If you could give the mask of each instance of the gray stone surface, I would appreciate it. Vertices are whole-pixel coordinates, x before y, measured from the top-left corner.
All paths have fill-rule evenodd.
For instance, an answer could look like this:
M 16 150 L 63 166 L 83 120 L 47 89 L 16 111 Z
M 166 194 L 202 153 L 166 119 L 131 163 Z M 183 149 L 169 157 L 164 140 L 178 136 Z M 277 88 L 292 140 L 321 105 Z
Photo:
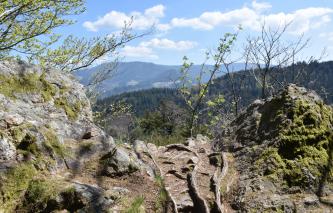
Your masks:
M 133 157 L 131 157 L 129 152 L 128 152 L 124 149 L 120 147 L 116 147 L 118 148 L 114 148 L 108 153 L 101 158 L 101 161 L 103 165 L 104 169 L 103 171 L 106 175 L 114 177 L 115 176 L 119 176 L 127 174 L 129 174 L 138 170 L 139 169 L 139 165 L 137 160 Z
M 16 149 L 14 145 L 6 138 L 1 138 L 1 134 L 0 137 L 0 160 L 3 161 L 7 161 L 14 160 L 16 156 Z

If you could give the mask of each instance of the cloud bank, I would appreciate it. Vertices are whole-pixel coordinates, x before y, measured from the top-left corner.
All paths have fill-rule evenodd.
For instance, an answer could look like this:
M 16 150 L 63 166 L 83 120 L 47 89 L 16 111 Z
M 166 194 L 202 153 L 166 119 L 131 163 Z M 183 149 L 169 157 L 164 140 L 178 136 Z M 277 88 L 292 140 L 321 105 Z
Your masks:
M 88 21 L 84 22 L 83 26 L 90 31 L 98 31 L 102 29 L 121 29 L 125 22 L 129 22 L 133 16 L 134 21 L 132 25 L 133 29 L 144 30 L 149 28 L 154 25 L 155 25 L 158 30 L 165 31 L 175 28 L 191 28 L 197 30 L 212 30 L 220 26 L 236 27 L 240 25 L 244 28 L 256 31 L 260 30 L 260 26 L 264 21 L 266 25 L 273 27 L 290 22 L 292 23 L 289 29 L 289 33 L 298 34 L 304 33 L 312 29 L 318 28 L 330 22 L 331 20 L 330 16 L 333 12 L 333 9 L 326 7 L 311 7 L 297 10 L 287 13 L 283 12 L 275 13 L 269 13 L 273 6 L 267 2 L 262 2 L 252 1 L 252 5 L 245 5 L 241 8 L 236 9 L 225 12 L 217 11 L 206 11 L 197 17 L 173 17 L 168 23 L 161 23 L 161 18 L 165 17 L 165 13 L 166 7 L 161 4 L 148 8 L 143 12 L 137 12 L 135 11 L 128 14 L 117 11 L 111 11 L 95 21 Z

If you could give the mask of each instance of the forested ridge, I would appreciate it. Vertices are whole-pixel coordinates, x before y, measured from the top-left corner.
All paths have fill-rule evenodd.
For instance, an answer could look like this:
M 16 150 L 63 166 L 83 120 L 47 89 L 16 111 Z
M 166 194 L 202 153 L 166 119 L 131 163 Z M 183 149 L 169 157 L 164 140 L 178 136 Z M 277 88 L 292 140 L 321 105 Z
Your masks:
M 315 91 L 323 98 L 326 103 L 331 104 L 333 103 L 333 61 L 322 62 L 320 63 L 316 61 L 308 64 L 304 62 L 282 69 L 283 71 L 277 71 L 273 73 L 274 79 L 270 80 L 274 88 L 270 90 L 271 94 L 272 95 L 287 83 L 293 83 L 310 89 Z M 120 101 L 124 101 L 132 106 L 134 114 L 141 117 L 146 112 L 157 110 L 162 100 L 167 100 L 172 101 L 178 105 L 182 106 L 184 103 L 177 89 L 167 88 L 153 88 L 151 89 L 143 90 L 132 92 L 123 93 L 119 95 L 112 96 L 99 100 L 96 105 L 95 110 L 99 111 L 106 108 L 112 103 Z M 239 71 L 232 74 L 238 87 L 236 92 L 240 94 L 240 108 L 246 107 L 249 104 L 254 100 L 260 98 L 260 88 L 255 79 L 252 71 Z M 229 104 L 232 102 L 232 86 L 228 75 L 224 75 L 215 79 L 213 84 L 210 86 L 209 95 L 213 96 L 217 94 L 222 94 L 226 99 Z M 277 82 L 284 82 L 280 84 Z

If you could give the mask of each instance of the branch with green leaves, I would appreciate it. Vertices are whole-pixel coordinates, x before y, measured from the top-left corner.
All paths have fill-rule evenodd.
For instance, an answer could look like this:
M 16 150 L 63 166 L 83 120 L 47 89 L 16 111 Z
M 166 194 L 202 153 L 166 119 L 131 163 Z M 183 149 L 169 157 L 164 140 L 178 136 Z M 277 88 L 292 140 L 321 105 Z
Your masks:
M 200 131 L 201 127 L 216 123 L 219 119 L 219 115 L 216 111 L 224 102 L 224 97 L 220 94 L 213 97 L 208 95 L 210 86 L 214 84 L 214 80 L 219 72 L 226 56 L 231 53 L 231 47 L 236 40 L 237 34 L 226 33 L 220 40 L 219 46 L 217 48 L 214 52 L 207 52 L 206 55 L 205 62 L 201 66 L 199 74 L 193 82 L 190 76 L 191 68 L 193 65 L 186 56 L 183 59 L 183 65 L 181 69 L 181 75 L 178 81 L 179 91 L 185 102 L 189 113 L 188 129 L 190 136 L 192 136 Z M 206 65 L 209 60 L 213 61 L 214 65 L 210 68 Z M 208 75 L 208 80 L 204 82 L 204 77 Z M 207 116 L 211 118 L 207 120 Z
M 52 67 L 56 68 L 65 72 L 74 72 L 84 68 L 88 67 L 98 60 L 104 57 L 117 58 L 117 50 L 123 47 L 127 43 L 133 40 L 144 36 L 152 32 L 152 29 L 140 34 L 136 34 L 132 33 L 132 27 L 133 19 L 127 23 L 125 22 L 121 32 L 118 34 L 114 34 L 103 36 L 94 37 L 89 39 L 83 38 L 79 38 L 72 36 L 67 37 L 60 46 L 54 49 L 49 49 L 43 54 L 37 57 L 38 62 L 44 66 L 48 67 Z M 94 80 L 98 82 L 91 82 L 91 84 L 96 84 L 103 80 L 100 75 Z
M 0 59 L 4 59 L 13 56 L 13 54 L 24 55 L 37 55 L 54 43 L 59 39 L 59 35 L 53 32 L 54 29 L 64 25 L 72 24 L 74 22 L 66 17 L 82 13 L 85 9 L 84 4 L 84 0 L 54 0 L 50 1 L 40 0 L 12 0 L 10 1 L 2 1 L 0 5 Z

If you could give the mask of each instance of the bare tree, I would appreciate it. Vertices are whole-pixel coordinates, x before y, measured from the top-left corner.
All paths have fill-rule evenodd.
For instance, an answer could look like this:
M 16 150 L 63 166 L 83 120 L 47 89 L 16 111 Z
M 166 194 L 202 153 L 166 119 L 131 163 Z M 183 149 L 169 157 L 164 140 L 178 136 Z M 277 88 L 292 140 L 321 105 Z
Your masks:
M 232 54 L 235 54 L 235 47 L 231 46 L 229 52 L 222 58 L 223 68 L 225 69 L 222 69 L 224 74 L 225 74 L 227 81 L 231 89 L 230 94 L 231 92 L 231 111 L 234 116 L 238 116 L 239 111 L 241 106 L 242 95 L 242 91 L 245 83 L 245 79 L 247 76 L 248 78 L 247 73 L 249 69 L 249 52 L 245 51 L 241 56 L 234 59 L 233 58 Z M 244 62 L 244 65 L 242 71 L 235 74 L 234 65 L 239 62 Z
M 249 56 L 249 62 L 255 65 L 252 70 L 252 74 L 261 88 L 261 98 L 266 98 L 269 94 L 269 89 L 272 93 L 274 90 L 274 85 L 283 86 L 287 81 L 279 79 L 275 77 L 274 72 L 283 72 L 284 68 L 295 63 L 295 57 L 308 45 L 309 39 L 304 39 L 304 36 L 302 35 L 293 41 L 287 42 L 284 40 L 284 36 L 287 32 L 287 30 L 291 23 L 287 23 L 274 29 L 263 24 L 259 36 L 252 38 L 248 38 L 246 48 L 245 50 Z

